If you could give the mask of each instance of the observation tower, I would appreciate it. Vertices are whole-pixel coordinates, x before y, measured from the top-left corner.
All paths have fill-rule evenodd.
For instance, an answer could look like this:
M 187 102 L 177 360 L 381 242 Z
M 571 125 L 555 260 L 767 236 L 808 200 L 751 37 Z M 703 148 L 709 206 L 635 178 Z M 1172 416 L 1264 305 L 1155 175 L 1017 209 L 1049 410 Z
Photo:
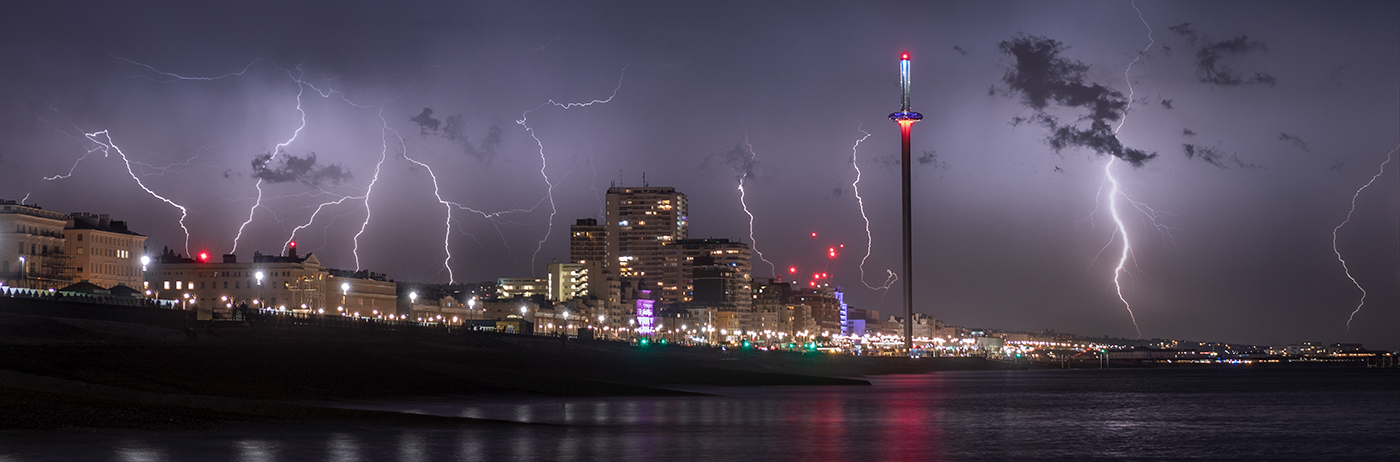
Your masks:
M 904 277 L 903 298 L 905 319 L 903 332 L 906 352 L 912 356 L 912 343 L 913 307 L 912 298 L 913 288 L 911 248 L 912 242 L 911 219 L 911 178 L 910 137 L 912 125 L 923 118 L 921 114 L 910 110 L 910 77 L 909 72 L 910 60 L 908 52 L 901 54 L 900 66 L 901 107 L 899 112 L 891 113 L 888 117 L 900 125 L 902 144 L 901 167 L 902 187 L 903 273 Z

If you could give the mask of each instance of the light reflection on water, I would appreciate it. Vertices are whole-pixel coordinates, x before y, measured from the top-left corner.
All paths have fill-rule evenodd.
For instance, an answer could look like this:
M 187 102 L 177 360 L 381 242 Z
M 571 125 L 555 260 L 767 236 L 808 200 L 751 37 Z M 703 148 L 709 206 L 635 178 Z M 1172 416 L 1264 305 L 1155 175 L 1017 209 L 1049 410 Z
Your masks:
M 95 433 L 0 433 L 0 461 L 99 460 L 134 461 L 230 460 L 242 461 L 637 460 L 913 460 L 1258 459 L 1350 458 L 1363 460 L 1396 459 L 1400 452 L 1393 438 L 1375 438 L 1376 430 L 1400 428 L 1400 371 L 1200 371 L 1141 370 L 1135 371 L 991 371 L 876 377 L 871 387 L 790 387 L 693 389 L 718 396 L 646 398 L 450 398 L 344 403 L 340 406 L 514 421 L 528 424 L 453 426 L 346 424 L 253 424 L 186 432 L 99 431 Z

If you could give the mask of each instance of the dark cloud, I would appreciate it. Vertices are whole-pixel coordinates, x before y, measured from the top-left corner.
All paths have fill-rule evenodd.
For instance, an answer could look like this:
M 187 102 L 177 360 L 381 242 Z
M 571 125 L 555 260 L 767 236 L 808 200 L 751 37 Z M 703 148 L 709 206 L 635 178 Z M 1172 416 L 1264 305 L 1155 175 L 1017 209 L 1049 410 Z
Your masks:
M 502 141 L 503 130 L 498 126 L 492 125 L 479 143 L 473 144 L 468 135 L 464 118 L 460 115 L 451 115 L 446 118 L 446 122 L 441 135 L 459 145 L 464 153 L 488 165 L 497 158 L 497 149 Z
M 272 160 L 272 154 L 267 153 L 256 156 L 251 163 L 253 172 L 252 177 L 272 183 L 297 182 L 313 186 L 326 182 L 337 185 L 349 180 L 351 176 L 350 170 L 341 164 L 334 164 L 317 166 L 317 155 L 313 152 L 304 157 L 299 157 L 285 153 L 279 155 L 279 164 L 269 169 L 268 165 Z M 229 177 L 226 172 L 225 177 Z
M 1341 160 L 1337 160 L 1333 165 L 1329 167 L 1329 169 L 1335 171 L 1339 171 L 1344 168 L 1345 164 L 1345 162 Z
M 734 172 L 736 180 L 748 178 L 754 178 L 757 163 L 754 158 L 754 154 L 736 143 L 734 148 L 721 154 L 722 161 L 730 170 Z
M 832 192 L 828 199 L 835 198 L 841 198 L 844 193 L 843 187 L 835 187 Z
M 946 169 L 948 166 L 947 162 L 941 161 L 938 158 L 936 151 L 932 150 L 925 150 L 922 155 L 921 155 L 916 159 L 919 165 L 929 165 L 937 169 Z
M 1173 109 L 1173 100 L 1169 99 L 1164 99 L 1160 101 L 1160 104 L 1167 109 Z
M 1197 39 L 1197 32 L 1191 27 L 1191 23 L 1187 22 L 1168 27 L 1169 30 L 1181 36 L 1189 38 L 1193 40 Z
M 1063 173 L 1064 171 L 1062 168 L 1057 165 L 1055 166 L 1054 167 L 1054 171 L 1058 173 Z
M 1198 79 L 1202 82 L 1220 85 L 1258 84 L 1273 87 L 1277 82 L 1276 78 L 1264 72 L 1254 72 L 1251 76 L 1246 76 L 1220 61 L 1228 56 L 1243 55 L 1254 52 L 1267 52 L 1267 45 L 1259 41 L 1251 41 L 1245 34 L 1218 41 L 1197 33 L 1188 22 L 1169 27 L 1172 32 L 1189 39 L 1192 44 L 1197 46 L 1196 61 Z
M 409 118 L 409 120 L 419 125 L 421 134 L 426 135 L 432 132 L 437 132 L 441 123 L 441 121 L 432 117 L 433 110 L 425 107 L 419 115 Z
M 1299 137 L 1295 135 L 1291 135 L 1282 131 L 1277 139 L 1290 142 L 1291 144 L 1305 152 L 1310 152 L 1307 143 Z
M 959 46 L 953 46 L 952 49 L 956 52 L 964 56 L 968 55 L 968 53 L 966 50 Z
M 1217 167 L 1224 169 L 1229 169 L 1232 165 L 1236 167 L 1247 169 L 1260 169 L 1264 167 L 1243 160 L 1234 153 L 1226 154 L 1215 148 L 1206 146 L 1190 144 L 1183 144 L 1183 151 L 1188 159 L 1193 159 L 1198 158 Z
M 1113 155 L 1138 167 L 1158 154 L 1125 147 L 1113 132 L 1110 123 L 1121 119 L 1129 104 L 1128 99 L 1120 92 L 1096 83 L 1084 83 L 1084 77 L 1090 67 L 1081 62 L 1059 57 L 1066 47 L 1056 40 L 1035 36 L 1020 36 L 1011 40 L 1000 42 L 999 48 L 1016 59 L 1016 65 L 1002 77 L 1011 92 L 1020 94 L 1024 105 L 1037 112 L 1029 118 L 1013 118 L 1013 126 L 1028 121 L 1044 126 L 1051 132 L 1047 142 L 1058 152 L 1069 147 L 1084 147 L 1103 154 Z M 1063 107 L 1083 109 L 1088 112 L 1071 123 L 1065 123 L 1044 111 L 1052 104 Z
M 717 164 L 721 164 L 732 172 L 734 181 L 746 178 L 752 180 L 755 176 L 755 169 L 758 163 L 753 159 L 753 155 L 740 143 L 736 143 L 732 149 L 721 153 L 706 155 L 703 159 L 700 169 L 707 170 L 714 168 Z
M 1192 137 L 1196 135 L 1196 133 L 1192 130 L 1188 128 L 1183 128 L 1182 130 L 1182 134 L 1183 136 Z

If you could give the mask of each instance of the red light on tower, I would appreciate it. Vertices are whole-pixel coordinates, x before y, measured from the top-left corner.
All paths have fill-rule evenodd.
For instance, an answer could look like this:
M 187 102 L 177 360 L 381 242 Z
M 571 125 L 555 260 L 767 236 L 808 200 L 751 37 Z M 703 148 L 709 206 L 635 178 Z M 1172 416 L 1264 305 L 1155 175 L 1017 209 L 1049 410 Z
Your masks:
M 289 243 L 290 247 L 294 248 L 296 247 L 296 243 L 297 242 L 293 241 Z
M 814 238 L 818 235 L 817 234 L 816 232 L 812 232 L 811 235 L 812 238 Z
M 795 274 L 797 270 L 795 266 L 791 267 L 789 269 L 790 274 Z
M 210 255 L 206 252 L 201 252 L 199 255 L 199 260 L 202 262 L 207 262 Z

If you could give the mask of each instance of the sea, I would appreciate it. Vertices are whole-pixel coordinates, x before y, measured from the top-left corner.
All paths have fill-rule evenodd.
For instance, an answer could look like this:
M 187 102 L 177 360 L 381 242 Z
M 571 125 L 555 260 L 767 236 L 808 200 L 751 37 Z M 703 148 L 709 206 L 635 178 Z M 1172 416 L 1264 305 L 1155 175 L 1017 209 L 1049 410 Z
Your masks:
M 1400 368 L 1244 368 L 969 371 L 867 377 L 872 386 L 685 388 L 704 396 L 576 398 L 442 397 L 384 401 L 319 402 L 331 406 L 481 418 L 523 423 L 507 425 L 247 424 L 183 431 L 100 430 L 47 432 L 0 431 L 0 461 L 586 461 L 753 460 L 776 461 L 998 461 L 1273 460 L 1400 461 Z

